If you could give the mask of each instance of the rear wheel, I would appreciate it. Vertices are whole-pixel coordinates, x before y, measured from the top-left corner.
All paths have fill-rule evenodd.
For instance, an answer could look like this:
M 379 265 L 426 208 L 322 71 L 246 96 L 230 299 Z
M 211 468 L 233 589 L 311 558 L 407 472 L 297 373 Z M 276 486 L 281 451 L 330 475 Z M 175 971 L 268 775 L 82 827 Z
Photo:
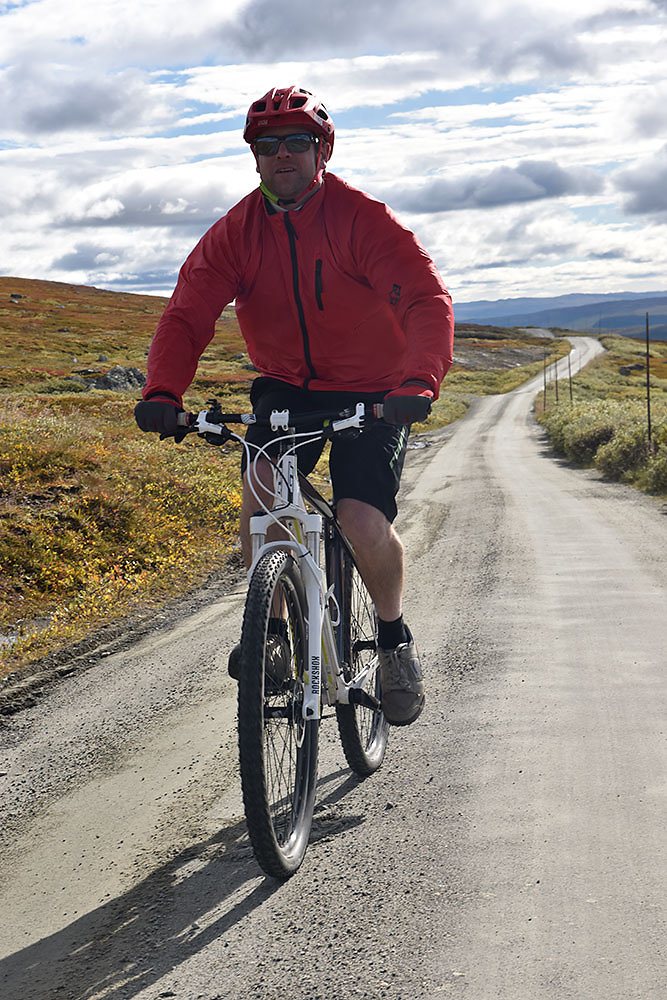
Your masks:
M 272 551 L 260 559 L 251 580 L 246 602 L 241 643 L 241 674 L 239 682 L 239 755 L 244 805 L 249 835 L 257 861 L 267 874 L 279 878 L 289 877 L 299 868 L 307 848 L 312 820 L 317 772 L 318 720 L 305 722 L 303 716 L 304 678 L 307 672 L 306 605 L 301 576 L 292 556 L 284 551 Z M 276 640 L 270 630 L 270 620 L 276 608 L 282 608 L 281 616 L 286 619 L 286 631 L 281 632 L 280 659 L 284 669 L 277 678 L 275 668 Z
M 377 619 L 373 603 L 351 555 L 339 537 L 333 537 L 330 550 L 330 572 L 340 610 L 341 619 L 337 629 L 339 654 L 347 681 L 363 677 L 361 688 L 379 704 L 380 698 L 380 680 L 377 650 Z M 361 776 L 368 776 L 378 769 L 382 763 L 387 745 L 389 727 L 380 708 L 362 704 L 336 704 L 336 713 L 340 737 L 346 759 L 351 769 Z

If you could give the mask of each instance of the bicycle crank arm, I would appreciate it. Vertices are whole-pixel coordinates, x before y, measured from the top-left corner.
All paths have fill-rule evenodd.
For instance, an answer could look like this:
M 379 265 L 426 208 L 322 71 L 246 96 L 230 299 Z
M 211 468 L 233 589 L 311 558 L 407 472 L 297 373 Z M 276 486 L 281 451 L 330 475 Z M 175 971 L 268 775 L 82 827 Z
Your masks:
M 353 652 L 356 656 L 360 652 L 366 650 L 370 650 L 375 651 L 377 645 L 375 639 L 371 640 L 358 640 L 353 643 Z
M 349 691 L 349 703 L 367 708 L 376 711 L 381 711 L 381 703 L 373 696 L 361 688 L 351 688 Z

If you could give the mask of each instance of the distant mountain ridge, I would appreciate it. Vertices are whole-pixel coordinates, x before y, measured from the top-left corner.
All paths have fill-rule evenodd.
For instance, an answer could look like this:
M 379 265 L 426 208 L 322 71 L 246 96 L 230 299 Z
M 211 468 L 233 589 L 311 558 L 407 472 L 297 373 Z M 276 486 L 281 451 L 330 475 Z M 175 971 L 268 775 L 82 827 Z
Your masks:
M 651 339 L 667 339 L 667 290 L 638 293 L 625 292 L 601 294 L 570 294 L 561 296 L 506 299 L 495 301 L 484 300 L 454 304 L 457 321 L 493 324 L 503 326 L 522 326 L 555 327 L 579 331 L 614 332 L 633 337 L 645 335 L 645 316 L 649 312 L 649 327 Z

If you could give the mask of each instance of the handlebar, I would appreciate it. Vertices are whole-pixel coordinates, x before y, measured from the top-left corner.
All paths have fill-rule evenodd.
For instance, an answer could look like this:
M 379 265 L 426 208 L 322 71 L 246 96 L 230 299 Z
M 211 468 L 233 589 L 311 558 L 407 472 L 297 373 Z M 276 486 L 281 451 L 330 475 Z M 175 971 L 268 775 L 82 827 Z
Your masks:
M 256 425 L 270 428 L 275 432 L 286 432 L 290 430 L 321 430 L 332 434 L 349 428 L 361 430 L 366 424 L 382 418 L 383 403 L 367 404 L 359 402 L 354 407 L 336 411 L 314 411 L 303 413 L 295 413 L 288 410 L 274 410 L 269 418 L 258 418 L 254 413 L 223 413 L 217 400 L 210 400 L 209 409 L 194 413 L 180 412 L 177 416 L 178 426 L 187 433 L 197 433 L 201 435 L 215 434 L 225 439 L 232 435 L 226 424 Z

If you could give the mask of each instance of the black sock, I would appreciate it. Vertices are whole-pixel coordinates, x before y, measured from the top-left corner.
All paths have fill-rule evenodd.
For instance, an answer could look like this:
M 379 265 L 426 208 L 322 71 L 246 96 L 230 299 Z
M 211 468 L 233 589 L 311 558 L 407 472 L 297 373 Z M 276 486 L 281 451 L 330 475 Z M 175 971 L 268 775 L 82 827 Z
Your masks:
M 386 650 L 394 649 L 399 645 L 408 641 L 408 635 L 401 615 L 395 621 L 387 622 L 378 618 L 378 645 L 381 649 Z

